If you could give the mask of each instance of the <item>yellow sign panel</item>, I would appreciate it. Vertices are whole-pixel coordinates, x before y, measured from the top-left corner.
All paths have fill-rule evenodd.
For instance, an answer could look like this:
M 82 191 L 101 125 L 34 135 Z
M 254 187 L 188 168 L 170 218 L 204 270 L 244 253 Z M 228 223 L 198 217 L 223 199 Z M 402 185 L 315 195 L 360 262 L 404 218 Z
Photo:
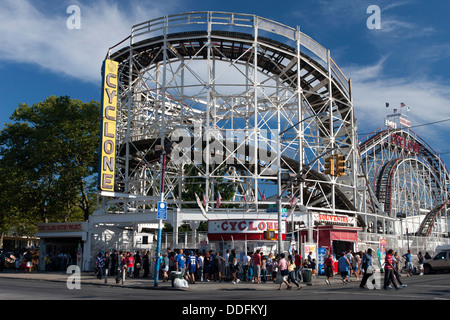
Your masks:
M 102 110 L 101 135 L 101 151 L 99 179 L 100 190 L 110 191 L 114 191 L 115 164 L 116 144 L 116 126 L 117 104 L 118 78 L 117 80 L 118 66 L 118 62 L 106 59 L 104 63 L 103 70 Z

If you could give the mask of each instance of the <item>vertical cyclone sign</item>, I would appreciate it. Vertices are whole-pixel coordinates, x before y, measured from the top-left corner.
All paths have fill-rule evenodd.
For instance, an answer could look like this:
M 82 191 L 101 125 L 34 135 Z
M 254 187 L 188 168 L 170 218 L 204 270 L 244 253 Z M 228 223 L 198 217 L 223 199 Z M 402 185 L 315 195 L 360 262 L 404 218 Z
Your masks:
M 116 129 L 117 98 L 118 82 L 117 78 L 118 66 L 118 62 L 106 59 L 103 65 L 102 105 L 101 128 L 100 155 L 99 186 L 101 190 L 108 191 L 114 191 L 115 161 Z

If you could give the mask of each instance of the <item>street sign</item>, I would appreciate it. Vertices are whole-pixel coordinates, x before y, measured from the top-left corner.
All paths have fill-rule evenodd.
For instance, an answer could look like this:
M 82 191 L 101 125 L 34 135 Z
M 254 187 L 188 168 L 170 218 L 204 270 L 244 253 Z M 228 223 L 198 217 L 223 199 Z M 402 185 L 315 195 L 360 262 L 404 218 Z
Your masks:
M 270 204 L 266 210 L 267 213 L 273 213 L 278 212 L 278 205 L 276 204 Z M 281 212 L 282 210 L 281 217 L 283 218 L 287 218 L 288 215 L 287 210 L 286 208 L 282 208 Z
M 165 202 L 158 202 L 158 204 L 157 219 L 167 220 L 167 203 Z

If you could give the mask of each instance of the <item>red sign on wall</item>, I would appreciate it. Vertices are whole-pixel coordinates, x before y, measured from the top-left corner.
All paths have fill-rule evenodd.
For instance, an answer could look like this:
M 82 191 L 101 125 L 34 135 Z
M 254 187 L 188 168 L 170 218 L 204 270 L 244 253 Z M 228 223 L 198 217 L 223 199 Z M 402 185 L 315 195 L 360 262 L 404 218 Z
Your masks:
M 208 220 L 208 236 L 210 240 L 231 240 L 229 239 L 238 240 L 246 239 L 249 240 L 258 240 L 264 238 L 264 231 L 274 229 L 277 237 L 278 229 L 278 220 L 243 219 L 228 219 L 224 220 Z M 284 239 L 286 232 L 286 222 L 282 221 L 281 230 Z
M 76 222 L 72 223 L 57 223 L 39 224 L 37 225 L 38 229 L 38 232 L 65 232 L 82 231 L 82 223 L 80 222 Z
M 392 133 L 391 138 L 391 143 L 397 146 L 402 148 L 416 153 L 419 154 L 421 153 L 421 145 L 418 143 L 412 140 L 410 140 L 394 133 Z

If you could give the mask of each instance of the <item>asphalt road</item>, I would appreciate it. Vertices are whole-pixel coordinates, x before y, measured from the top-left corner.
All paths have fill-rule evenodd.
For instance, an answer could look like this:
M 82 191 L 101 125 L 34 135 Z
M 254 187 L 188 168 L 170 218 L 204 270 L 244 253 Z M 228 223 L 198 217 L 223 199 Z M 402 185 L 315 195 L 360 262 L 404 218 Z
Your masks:
M 366 318 L 372 314 L 400 314 L 404 317 L 412 318 L 421 317 L 425 310 L 429 312 L 447 310 L 450 297 L 450 274 L 444 273 L 423 276 L 405 277 L 401 278 L 408 287 L 398 290 L 372 290 L 359 288 L 359 282 L 354 281 L 344 286 L 338 279 L 330 287 L 319 282 L 311 286 L 305 286 L 300 290 L 275 290 L 279 286 L 272 284 L 258 284 L 233 285 L 229 283 L 215 284 L 196 284 L 196 288 L 182 289 L 174 289 L 169 286 L 156 288 L 151 284 L 137 287 L 106 285 L 92 283 L 82 283 L 80 289 L 68 290 L 66 282 L 45 280 L 0 277 L 0 308 L 19 314 L 30 311 L 37 315 L 48 315 L 52 318 L 58 316 L 79 318 L 98 316 L 110 318 L 129 316 L 156 318 L 156 316 L 173 320 L 204 319 L 251 320 L 248 318 L 267 319 L 291 318 L 296 315 L 301 318 L 313 318 L 360 316 Z
M 408 287 L 398 290 L 372 290 L 359 288 L 359 282 L 353 281 L 346 285 L 336 283 L 331 286 L 305 286 L 300 290 L 284 291 L 261 289 L 260 285 L 241 287 L 227 283 L 220 286 L 211 287 L 205 286 L 206 290 L 186 290 L 156 289 L 150 286 L 140 288 L 118 287 L 90 284 L 82 284 L 81 289 L 69 290 L 64 282 L 23 279 L 14 279 L 2 278 L 0 282 L 0 301 L 11 300 L 154 300 L 159 300 L 163 304 L 170 300 L 175 300 L 187 302 L 191 301 L 200 302 L 204 300 L 212 300 L 235 303 L 242 301 L 266 301 L 315 300 L 319 301 L 330 300 L 345 300 L 349 301 L 358 300 L 450 300 L 450 273 L 445 273 L 421 276 L 407 277 L 403 276 L 402 280 Z

